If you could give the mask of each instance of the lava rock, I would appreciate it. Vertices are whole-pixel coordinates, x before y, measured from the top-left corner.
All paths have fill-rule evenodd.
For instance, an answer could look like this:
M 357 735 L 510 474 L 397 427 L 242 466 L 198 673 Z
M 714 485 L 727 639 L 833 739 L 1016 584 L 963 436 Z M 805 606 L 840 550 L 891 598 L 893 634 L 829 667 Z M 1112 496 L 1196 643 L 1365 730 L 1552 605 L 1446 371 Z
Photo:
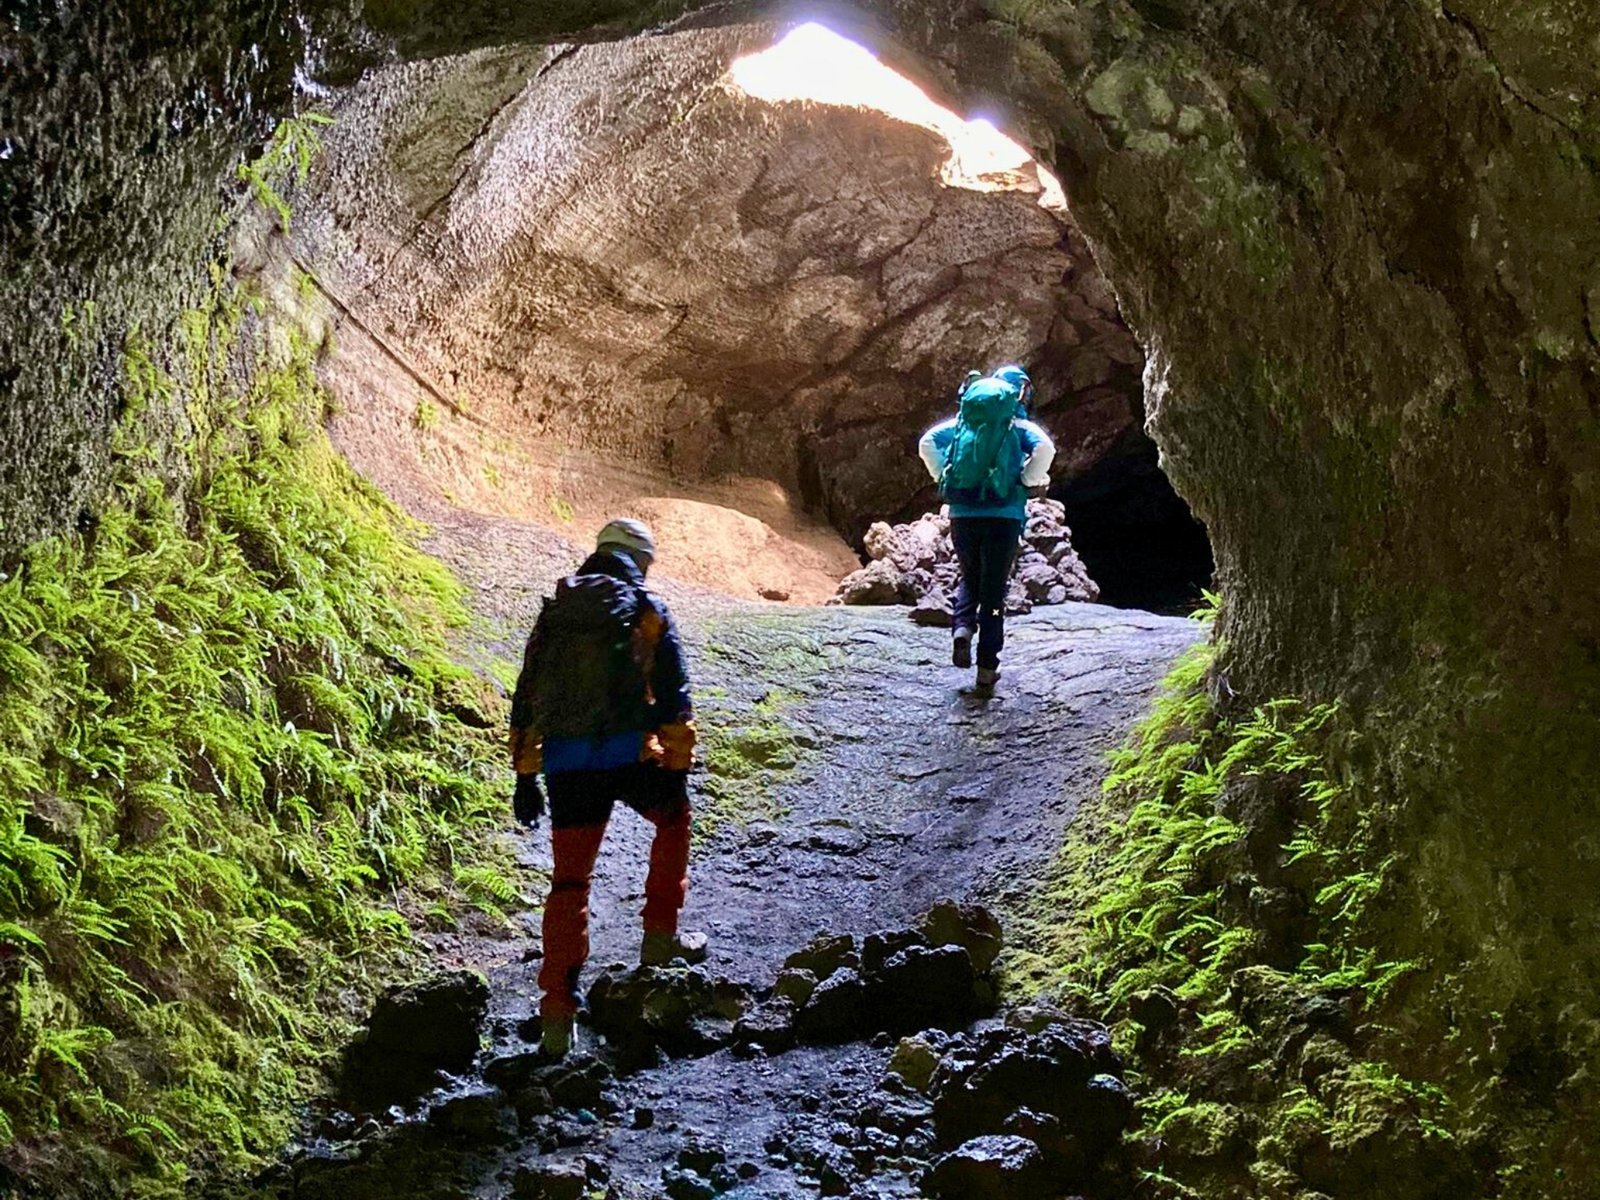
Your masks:
M 586 1195 L 589 1184 L 587 1167 L 580 1159 L 562 1162 L 541 1162 L 520 1168 L 515 1176 L 512 1194 L 516 1200 L 581 1200 Z
M 796 1017 L 795 1030 L 801 1041 L 823 1043 L 837 1043 L 853 1040 L 873 1031 L 866 1008 L 867 988 L 857 970 L 842 967 L 825 977 Z
M 940 1146 L 949 1150 L 986 1135 L 1028 1131 L 1052 1172 L 1067 1186 L 1084 1180 L 1115 1145 L 1132 1118 L 1133 1101 L 1125 1086 L 1106 1068 L 1119 1069 L 1105 1027 L 1084 1021 L 1069 1021 L 1033 1033 L 1004 1025 L 952 1040 L 932 1080 L 934 1129 Z
M 958 945 L 966 950 L 976 973 L 981 976 L 991 969 L 1004 945 L 1002 925 L 992 912 L 980 905 L 962 904 L 947 900 L 936 905 L 923 917 L 920 930 L 930 945 Z
M 453 1097 L 431 1108 L 428 1114 L 429 1125 L 452 1137 L 469 1141 L 485 1143 L 497 1140 L 502 1132 L 501 1123 L 502 1107 L 498 1094 L 492 1091 L 481 1091 Z
M 929 1086 L 941 1060 L 940 1052 L 924 1036 L 903 1037 L 891 1057 L 887 1069 L 916 1091 L 925 1091 Z
M 668 1197 L 672 1200 L 712 1200 L 717 1194 L 715 1186 L 708 1180 L 693 1172 L 676 1167 L 669 1167 L 662 1170 L 662 1181 Z
M 733 1038 L 734 1023 L 750 1005 L 749 992 L 737 983 L 715 978 L 700 967 L 642 967 L 629 971 L 614 967 L 602 973 L 588 992 L 589 1022 L 616 1049 L 619 1066 L 628 1071 L 653 1061 L 656 1049 L 678 1057 L 704 1054 L 728 1044 Z
M 376 1108 L 412 1101 L 440 1083 L 440 1072 L 461 1073 L 469 1069 L 479 1050 L 489 997 L 487 982 L 475 972 L 458 971 L 387 991 L 377 1000 L 365 1031 L 346 1051 L 342 1076 L 343 1092 L 354 1101 Z
M 779 1053 L 791 1047 L 796 1039 L 795 1025 L 798 1006 L 787 998 L 779 997 L 759 1005 L 743 1016 L 734 1026 L 733 1037 L 735 1042 L 742 1045 L 754 1045 L 769 1053 Z
M 956 946 L 913 946 L 894 953 L 871 978 L 873 1005 L 879 1017 L 878 1027 L 895 1033 L 930 1028 L 952 1029 L 964 1026 L 982 1014 L 982 1002 L 972 961 L 965 950 Z
M 785 999 L 797 1007 L 804 1005 L 816 988 L 819 981 L 818 976 L 809 970 L 798 968 L 787 968 L 778 975 L 774 983 L 773 990 L 774 998 Z
M 1047 1200 L 1060 1194 L 1040 1148 L 1033 1142 L 1017 1135 L 989 1135 L 970 1140 L 938 1160 L 924 1182 L 927 1191 L 938 1200 Z
M 818 932 L 805 947 L 792 953 L 785 959 L 784 968 L 807 971 L 818 981 L 823 981 L 840 968 L 859 966 L 859 960 L 855 938 L 850 935 L 834 935 Z
M 912 619 L 923 626 L 948 626 L 951 622 L 949 597 L 954 596 L 960 577 L 951 537 L 948 510 L 924 515 L 912 523 L 892 526 L 880 521 L 870 526 L 862 543 L 870 562 L 842 580 L 831 603 L 862 605 L 912 604 Z M 1100 591 L 1072 547 L 1063 504 L 1049 500 L 1029 500 L 1022 544 L 1007 592 L 1007 613 L 1028 612 L 1034 605 L 1098 600 Z

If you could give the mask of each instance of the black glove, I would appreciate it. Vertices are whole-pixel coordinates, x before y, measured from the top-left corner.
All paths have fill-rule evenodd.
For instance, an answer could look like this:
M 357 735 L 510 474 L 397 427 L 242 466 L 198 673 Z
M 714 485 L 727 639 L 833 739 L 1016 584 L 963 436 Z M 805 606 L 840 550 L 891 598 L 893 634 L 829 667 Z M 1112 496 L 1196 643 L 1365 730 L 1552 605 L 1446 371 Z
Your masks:
M 545 812 L 546 805 L 538 774 L 518 774 L 513 797 L 513 811 L 517 822 L 530 828 L 536 827 L 538 822 Z

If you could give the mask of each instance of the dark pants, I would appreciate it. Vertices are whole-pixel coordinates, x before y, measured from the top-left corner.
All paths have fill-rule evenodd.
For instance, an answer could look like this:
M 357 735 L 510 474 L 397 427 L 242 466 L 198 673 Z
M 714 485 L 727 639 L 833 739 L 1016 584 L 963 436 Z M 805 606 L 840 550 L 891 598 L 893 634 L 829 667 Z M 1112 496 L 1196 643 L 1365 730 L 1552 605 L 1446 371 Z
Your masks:
M 978 633 L 976 661 L 979 667 L 997 668 L 1004 641 L 1004 607 L 1009 578 L 1018 553 L 1023 522 L 1014 518 L 951 518 L 951 535 L 960 568 L 960 584 L 954 604 L 954 626 Z
M 656 826 L 645 887 L 643 922 L 646 932 L 674 933 L 687 890 L 691 816 L 685 774 L 646 764 L 632 764 L 608 770 L 563 772 L 547 776 L 554 862 L 551 889 L 543 915 L 544 958 L 538 981 L 544 994 L 540 1011 L 547 1017 L 570 1016 L 577 1008 L 577 979 L 589 952 L 589 893 L 594 866 L 615 801 L 620 800 Z

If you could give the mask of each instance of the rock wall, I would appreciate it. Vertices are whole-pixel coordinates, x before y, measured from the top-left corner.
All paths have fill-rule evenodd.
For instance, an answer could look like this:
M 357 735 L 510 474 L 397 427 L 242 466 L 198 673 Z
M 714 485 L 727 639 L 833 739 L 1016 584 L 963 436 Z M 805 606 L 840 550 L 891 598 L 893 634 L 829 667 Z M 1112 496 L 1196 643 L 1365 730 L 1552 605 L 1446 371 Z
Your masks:
M 938 173 L 949 150 L 932 132 L 863 110 L 762 102 L 740 93 L 726 75 L 733 57 L 768 46 L 775 29 L 760 24 L 591 46 L 486 51 L 378 71 L 339 105 L 325 166 L 302 196 L 293 252 L 354 322 L 382 336 L 445 400 L 517 445 L 577 449 L 679 482 L 768 479 L 854 536 L 875 516 L 901 513 L 927 485 L 913 448 L 920 430 L 949 410 L 955 387 L 968 369 L 1020 358 L 1037 369 L 1040 417 L 1061 439 L 1060 475 L 1080 473 L 1140 433 L 1143 356 L 1116 312 L 1116 300 L 1066 213 L 1041 206 L 1038 177 L 1022 171 L 991 192 L 945 187 Z
M 245 1 L 164 4 L 127 0 L 50 4 L 22 0 L 0 10 L 0 481 L 0 553 L 74 524 L 90 525 L 108 476 L 110 430 L 122 413 L 121 367 L 127 339 L 158 341 L 181 310 L 207 287 L 225 174 L 275 115 L 290 108 L 294 70 L 308 57 L 305 31 L 286 11 L 280 19 Z M 173 447 L 186 423 L 181 408 L 144 412 L 151 455 L 175 473 L 183 469 Z

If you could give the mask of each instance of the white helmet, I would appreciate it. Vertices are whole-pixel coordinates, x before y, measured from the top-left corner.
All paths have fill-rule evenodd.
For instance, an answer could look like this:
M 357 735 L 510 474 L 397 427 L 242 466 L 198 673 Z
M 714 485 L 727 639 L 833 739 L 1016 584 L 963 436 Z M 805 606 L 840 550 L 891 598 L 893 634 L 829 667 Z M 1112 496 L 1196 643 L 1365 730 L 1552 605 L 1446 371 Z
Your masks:
M 656 545 L 651 531 L 642 521 L 626 518 L 612 520 L 600 531 L 596 543 L 596 550 L 626 550 L 636 557 L 641 555 L 653 561 L 656 554 Z

